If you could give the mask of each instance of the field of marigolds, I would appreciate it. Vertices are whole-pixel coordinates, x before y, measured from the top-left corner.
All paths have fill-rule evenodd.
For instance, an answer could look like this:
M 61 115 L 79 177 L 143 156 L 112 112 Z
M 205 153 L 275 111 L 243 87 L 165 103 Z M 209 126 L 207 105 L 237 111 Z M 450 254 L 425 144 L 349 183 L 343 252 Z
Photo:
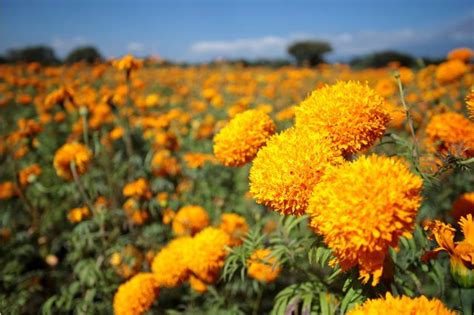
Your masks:
M 472 50 L 454 49 L 443 63 L 409 69 L 393 63 L 381 69 L 354 70 L 345 65 L 323 65 L 313 68 L 282 67 L 247 67 L 223 63 L 184 67 L 165 65 L 128 56 L 104 64 L 45 67 L 38 64 L 0 65 L 0 314 L 304 314 L 472 314 L 474 299 L 474 105 Z

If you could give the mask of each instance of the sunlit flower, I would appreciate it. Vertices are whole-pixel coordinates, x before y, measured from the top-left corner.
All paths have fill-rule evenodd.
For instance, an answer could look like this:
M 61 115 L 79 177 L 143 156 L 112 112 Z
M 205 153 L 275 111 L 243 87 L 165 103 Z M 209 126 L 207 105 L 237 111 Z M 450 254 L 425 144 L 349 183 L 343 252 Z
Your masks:
M 233 213 L 225 213 L 221 215 L 221 223 L 219 228 L 225 232 L 230 236 L 230 246 L 237 246 L 241 244 L 248 231 L 248 226 L 246 221 L 243 217 Z
M 464 62 L 457 59 L 453 59 L 455 60 L 450 60 L 442 63 L 437 67 L 436 72 L 436 80 L 441 84 L 447 84 L 455 81 L 462 77 L 468 70 L 468 66 Z
M 314 187 L 319 181 L 327 166 L 334 164 L 339 164 L 343 162 L 339 152 L 335 150 L 328 137 L 304 128 L 292 128 L 277 135 L 273 136 L 259 152 L 253 162 L 250 172 L 250 192 L 257 202 L 270 207 L 281 214 L 290 214 L 299 215 L 304 214 L 308 201 Z
M 71 163 L 74 163 L 74 166 L 78 174 L 84 174 L 87 170 L 92 157 L 92 152 L 85 146 L 79 143 L 67 143 L 57 150 L 55 155 L 53 164 L 57 175 L 65 179 L 72 179 Z
M 469 93 L 466 98 L 466 105 L 470 115 L 471 119 L 474 119 L 474 86 Z
M 209 216 L 206 210 L 202 207 L 193 205 L 189 205 L 181 208 L 176 214 L 173 219 L 172 228 L 175 234 L 180 235 L 193 235 L 200 231 L 209 225 Z
M 465 47 L 461 47 L 463 48 L 457 48 L 450 51 L 447 56 L 448 60 L 459 60 L 466 63 L 469 62 L 470 59 L 474 57 L 474 52 L 472 49 Z
M 37 164 L 36 163 L 22 169 L 19 173 L 19 181 L 22 186 L 25 186 L 33 182 L 40 175 L 42 171 L 41 167 Z
M 213 162 L 214 160 L 214 156 L 210 154 L 190 152 L 187 152 L 183 157 L 184 161 L 185 161 L 188 168 L 194 169 L 202 167 L 206 162 Z
M 345 82 L 341 81 L 333 85 L 324 87 L 316 90 L 299 105 L 296 109 L 296 127 L 307 127 L 316 132 L 327 132 L 332 140 L 341 151 L 345 155 L 353 154 L 369 147 L 384 134 L 387 125 L 390 119 L 389 115 L 385 108 L 384 99 L 367 85 L 352 81 Z
M 147 200 L 151 198 L 152 195 L 150 190 L 149 189 L 149 185 L 147 180 L 143 178 L 139 178 L 133 182 L 127 184 L 123 189 L 123 195 L 126 197 L 142 198 Z
M 327 169 L 323 179 L 315 188 L 308 207 L 307 212 L 310 216 L 310 225 L 315 231 L 323 236 L 325 242 L 332 250 L 336 258 L 331 264 L 339 263 L 343 271 L 358 266 L 361 279 L 365 284 L 373 276 L 372 285 L 376 286 L 382 273 L 384 261 L 390 247 L 396 247 L 401 236 L 407 236 L 411 233 L 421 200 L 421 194 L 422 182 L 421 178 L 412 174 L 404 162 L 396 158 L 372 155 L 368 157 L 362 156 L 358 160 L 344 164 L 338 167 L 331 167 Z
M 152 305 L 158 296 L 159 292 L 158 283 L 153 274 L 149 273 L 139 273 L 120 286 L 115 294 L 113 303 L 114 313 L 117 315 L 139 315 L 149 310 Z
M 267 283 L 275 281 L 281 271 L 281 269 L 276 258 L 272 255 L 272 251 L 269 249 L 258 249 L 252 254 L 250 258 L 247 262 L 248 270 L 248 274 L 250 277 L 259 281 Z
M 174 176 L 180 172 L 179 161 L 173 156 L 172 156 L 170 151 L 162 149 L 156 152 L 153 157 L 151 163 L 153 174 L 156 176 Z
M 275 125 L 269 116 L 264 112 L 257 110 L 249 110 L 235 116 L 214 138 L 214 153 L 217 159 L 223 164 L 227 166 L 241 166 L 251 161 L 255 156 L 260 147 L 262 147 L 270 136 L 275 132 Z
M 17 188 L 13 182 L 9 181 L 5 182 L 0 183 L 0 200 L 4 200 L 9 199 L 16 195 L 17 193 Z
M 191 275 L 189 279 L 189 283 L 192 289 L 197 292 L 200 293 L 204 293 L 208 291 L 208 285 L 204 282 L 198 278 L 192 275 Z
M 346 314 L 351 315 L 386 315 L 388 310 L 391 315 L 404 315 L 408 314 L 413 315 L 422 315 L 426 314 L 435 315 L 454 315 L 457 313 L 449 310 L 439 299 L 429 299 L 425 296 L 421 296 L 416 298 L 412 298 L 405 296 L 397 297 L 393 297 L 390 293 L 386 293 L 385 298 L 371 299 L 367 300 L 367 301 L 351 310 Z
M 78 223 L 85 219 L 85 218 L 90 217 L 91 213 L 89 209 L 88 208 L 84 206 L 85 207 L 75 208 L 69 211 L 68 216 L 68 220 L 73 223 Z

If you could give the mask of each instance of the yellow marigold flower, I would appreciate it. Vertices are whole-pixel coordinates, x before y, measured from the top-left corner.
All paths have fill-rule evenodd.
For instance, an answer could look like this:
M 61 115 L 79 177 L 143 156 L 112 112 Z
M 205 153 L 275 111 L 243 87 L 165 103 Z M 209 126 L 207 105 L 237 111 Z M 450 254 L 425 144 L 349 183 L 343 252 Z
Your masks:
M 343 159 L 333 146 L 328 137 L 305 128 L 291 128 L 277 135 L 273 136 L 259 152 L 253 162 L 249 175 L 250 187 L 250 192 L 257 202 L 269 207 L 282 214 L 302 215 L 305 211 L 310 196 L 314 187 L 319 181 L 327 166 L 331 164 L 342 164 Z
M 135 181 L 127 184 L 123 189 L 123 195 L 126 197 L 142 198 L 147 200 L 151 198 L 152 194 L 149 189 L 149 185 L 147 180 L 143 178 L 140 178 Z
M 251 161 L 270 136 L 275 132 L 276 126 L 267 114 L 258 110 L 248 110 L 235 116 L 214 138 L 214 145 L 213 149 L 216 157 L 220 162 L 226 166 L 230 166 L 234 167 L 241 166 Z
M 188 168 L 194 169 L 202 167 L 206 162 L 214 162 L 214 156 L 210 154 L 189 152 L 185 154 L 184 154 L 183 158 Z
M 358 306 L 347 313 L 349 315 L 384 315 L 388 312 L 393 315 L 404 315 L 408 314 L 413 315 L 422 315 L 426 314 L 435 315 L 454 315 L 457 313 L 449 310 L 439 299 L 429 299 L 425 296 L 421 296 L 416 298 L 412 298 L 405 296 L 397 297 L 393 297 L 390 293 L 386 293 L 385 298 L 371 299 L 367 300 L 363 304 Z
M 474 123 L 470 121 L 461 114 L 452 112 L 445 113 L 434 115 L 426 127 L 427 138 L 425 142 L 430 150 L 445 153 L 450 152 L 456 155 L 466 156 L 469 157 L 474 155 Z
M 189 253 L 189 259 L 188 264 L 189 268 L 194 275 L 206 283 L 212 283 L 216 281 L 219 275 L 219 273 L 224 264 L 224 261 L 228 251 L 226 247 L 230 245 L 230 237 L 223 231 L 219 229 L 211 227 L 208 227 L 200 232 L 194 237 L 192 246 Z
M 143 64 L 143 60 L 136 59 L 131 55 L 127 55 L 122 58 L 114 61 L 113 62 L 113 66 L 118 69 L 120 70 L 124 70 L 128 72 L 132 70 L 135 70 L 141 68 Z
M 463 194 L 458 198 L 457 198 L 453 205 L 453 208 L 450 214 L 454 219 L 456 222 L 462 217 L 467 216 L 465 215 L 470 214 L 474 215 L 474 192 L 468 192 Z
M 68 143 L 59 148 L 55 155 L 53 164 L 55 169 L 58 176 L 68 180 L 72 179 L 71 164 L 73 161 L 78 174 L 84 174 L 87 170 L 92 157 L 92 152 L 85 146 L 79 143 Z
M 19 171 L 19 181 L 22 186 L 25 186 L 33 182 L 40 175 L 42 171 L 40 166 L 39 165 L 35 163 L 35 164 L 29 166 Z
M 242 244 L 243 239 L 246 235 L 248 231 L 248 226 L 246 221 L 243 217 L 233 213 L 225 213 L 221 215 L 221 223 L 219 228 L 225 232 L 230 236 L 230 246 L 237 246 Z
M 77 223 L 80 222 L 91 215 L 91 214 L 90 210 L 86 207 L 81 207 L 79 208 L 75 208 L 71 210 L 70 211 L 68 214 L 68 220 L 73 223 Z
M 202 281 L 198 278 L 194 276 L 190 276 L 189 281 L 189 283 L 192 289 L 197 292 L 200 293 L 206 293 L 208 290 L 208 285 L 204 282 Z
M 158 296 L 159 292 L 158 283 L 153 274 L 149 273 L 139 273 L 120 286 L 115 294 L 113 303 L 114 313 L 116 315 L 139 315 L 149 310 L 152 305 Z
M 193 235 L 197 233 L 209 225 L 209 216 L 206 210 L 203 207 L 192 205 L 182 207 L 179 211 L 178 211 L 173 219 L 172 228 L 175 234 L 180 235 Z
M 112 140 L 116 140 L 122 138 L 125 132 L 125 130 L 121 127 L 116 127 L 110 131 L 109 135 Z
M 1 183 L 0 184 L 0 200 L 4 200 L 9 199 L 16 195 L 17 193 L 17 188 L 13 182 L 9 181 Z
M 450 225 L 436 220 L 425 224 L 425 230 L 429 230 L 434 237 L 439 247 L 433 250 L 430 254 L 435 254 L 441 251 L 446 251 L 450 256 L 451 274 L 455 282 L 459 285 L 466 288 L 474 288 L 474 223 L 472 214 L 468 214 L 466 217 L 462 217 L 459 221 L 459 225 L 461 228 L 465 239 L 454 243 L 455 229 Z
M 353 154 L 369 147 L 384 134 L 387 125 L 390 119 L 389 115 L 385 108 L 383 97 L 379 95 L 366 84 L 354 81 L 343 82 L 342 81 L 330 86 L 328 85 L 320 89 L 316 90 L 296 108 L 296 127 L 308 127 L 314 131 L 319 132 L 327 132 L 330 136 L 332 140 L 344 155 Z
M 191 237 L 183 237 L 173 240 L 160 251 L 154 258 L 152 262 L 151 268 L 160 287 L 174 287 L 178 286 L 188 279 L 190 272 L 188 266 L 189 255 L 193 240 Z
M 463 62 L 459 60 L 455 59 L 456 60 L 450 60 L 442 63 L 437 67 L 436 72 L 436 79 L 438 83 L 443 84 L 447 84 L 455 81 L 462 77 L 468 70 L 468 66 Z
M 372 155 L 368 157 L 364 156 L 355 161 L 343 164 L 339 167 L 332 167 L 327 169 L 323 179 L 315 188 L 308 207 L 307 212 L 310 216 L 310 225 L 315 231 L 323 236 L 325 242 L 332 250 L 336 258 L 332 263 L 339 263 L 343 271 L 358 266 L 361 279 L 365 284 L 373 274 L 372 285 L 376 286 L 383 271 L 383 264 L 389 247 L 396 247 L 400 237 L 411 233 L 421 200 L 422 179 L 410 172 L 406 164 L 401 159 Z
M 450 51 L 447 56 L 448 60 L 459 60 L 466 63 L 469 62 L 470 59 L 474 57 L 474 52 L 472 49 L 465 47 L 461 47 L 463 48 L 457 48 Z
M 147 107 L 153 107 L 157 105 L 158 105 L 159 101 L 159 95 L 155 93 L 153 93 L 146 96 L 145 103 Z
M 467 94 L 466 101 L 466 105 L 470 115 L 471 119 L 474 119 L 474 87 L 473 87 L 468 95 Z
M 250 277 L 259 281 L 267 283 L 275 281 L 281 271 L 281 269 L 278 263 L 276 258 L 272 256 L 272 251 L 269 249 L 258 249 L 252 254 L 250 258 L 247 262 L 248 270 L 248 274 Z

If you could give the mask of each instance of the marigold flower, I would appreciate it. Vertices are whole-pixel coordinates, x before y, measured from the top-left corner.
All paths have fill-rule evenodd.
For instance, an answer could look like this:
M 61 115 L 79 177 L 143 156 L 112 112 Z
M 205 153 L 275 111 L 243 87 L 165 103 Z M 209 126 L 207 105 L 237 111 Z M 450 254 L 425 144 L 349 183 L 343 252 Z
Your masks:
M 437 67 L 436 72 L 436 79 L 438 83 L 443 84 L 447 84 L 455 81 L 462 77 L 468 70 L 468 66 L 463 62 L 459 60 L 455 59 L 454 60 L 450 60 L 442 63 Z
M 122 58 L 117 60 L 113 60 L 113 66 L 118 69 L 120 70 L 124 70 L 128 72 L 132 70 L 136 70 L 142 67 L 143 63 L 143 61 L 138 59 L 136 59 L 131 55 L 127 55 Z
M 82 207 L 78 208 L 75 208 L 69 211 L 68 216 L 68 220 L 73 223 L 78 223 L 80 222 L 91 215 L 91 214 L 90 210 L 86 207 Z
M 234 167 L 241 166 L 251 161 L 270 136 L 276 131 L 276 126 L 267 114 L 258 110 L 248 110 L 237 115 L 223 128 L 219 132 L 214 138 L 214 154 L 219 161 L 226 166 L 230 166 Z
M 407 314 L 418 315 L 428 314 L 433 315 L 454 315 L 457 313 L 449 310 L 439 299 L 429 299 L 425 296 L 421 296 L 416 298 L 411 298 L 406 296 L 394 297 L 389 293 L 386 293 L 385 298 L 371 299 L 367 300 L 363 304 L 356 307 L 347 313 L 349 315 L 364 315 L 368 314 L 375 315 L 385 315 L 389 309 L 390 314 L 397 315 L 403 315 Z
M 191 275 L 189 279 L 189 283 L 192 289 L 197 292 L 200 293 L 206 293 L 208 290 L 208 285 L 204 282 L 200 280 L 200 279 L 196 277 Z
M 249 176 L 250 192 L 257 202 L 270 207 L 281 214 L 303 215 L 305 211 L 311 193 L 328 165 L 342 163 L 343 159 L 330 141 L 328 136 L 313 132 L 305 128 L 291 128 L 277 135 L 273 136 L 259 152 L 253 162 Z
M 113 303 L 114 313 L 116 315 L 139 315 L 149 310 L 156 298 L 158 297 L 159 291 L 158 283 L 153 274 L 149 273 L 139 273 L 120 286 L 115 294 Z
M 193 239 L 190 237 L 183 237 L 173 240 L 160 251 L 154 258 L 152 262 L 151 268 L 160 287 L 174 287 L 178 286 L 188 279 L 190 272 L 188 266 L 188 258 Z
M 173 219 L 172 228 L 175 234 L 180 235 L 193 235 L 197 233 L 209 225 L 209 216 L 206 210 L 202 207 L 193 205 L 189 205 L 181 208 L 176 214 Z
M 470 121 L 461 114 L 452 112 L 445 113 L 434 115 L 426 127 L 427 138 L 425 142 L 428 147 L 431 151 L 437 151 L 445 154 L 449 152 L 453 154 L 470 157 L 474 155 L 474 123 Z
M 186 163 L 187 167 L 191 169 L 194 169 L 202 167 L 206 162 L 214 162 L 214 156 L 210 154 L 189 152 L 185 154 L 184 154 L 183 158 Z
M 25 186 L 32 182 L 40 175 L 42 171 L 40 166 L 39 165 L 35 163 L 35 164 L 29 166 L 19 171 L 19 181 L 22 186 Z
M 467 94 L 466 101 L 466 105 L 470 115 L 471 119 L 474 119 L 474 87 L 473 87 L 468 95 Z
M 0 184 L 0 200 L 4 200 L 9 199 L 16 195 L 17 193 L 17 188 L 13 182 L 9 181 L 1 183 Z
M 450 255 L 451 273 L 455 282 L 462 287 L 470 288 L 474 287 L 474 223 L 472 214 L 468 214 L 466 217 L 462 217 L 459 221 L 459 226 L 460 226 L 464 236 L 464 240 L 456 242 L 454 240 L 455 230 L 450 224 L 446 224 L 437 220 L 429 222 L 424 226 L 425 230 L 429 230 L 434 237 L 439 247 L 428 253 L 429 257 L 441 251 L 445 251 Z
M 410 172 L 406 164 L 401 159 L 372 155 L 368 157 L 362 156 L 358 160 L 344 164 L 338 167 L 331 167 L 327 169 L 323 179 L 315 188 L 308 207 L 307 212 L 310 216 L 310 225 L 315 231 L 323 236 L 325 242 L 332 250 L 336 258 L 331 264 L 339 263 L 343 271 L 359 265 L 360 278 L 365 284 L 373 274 L 372 286 L 378 283 L 383 270 L 383 264 L 389 247 L 396 247 L 400 237 L 411 233 L 421 200 L 422 179 Z
M 126 197 L 133 197 L 138 199 L 142 198 L 147 200 L 151 198 L 152 194 L 150 190 L 149 189 L 149 185 L 147 180 L 143 178 L 140 178 L 128 184 L 123 188 L 123 195 Z
M 453 205 L 453 207 L 451 213 L 450 213 L 456 222 L 462 217 L 467 216 L 465 215 L 470 214 L 474 215 L 474 192 L 468 192 L 463 194 L 458 198 L 457 198 Z
M 272 251 L 269 249 L 258 249 L 252 254 L 250 258 L 247 262 L 248 270 L 248 275 L 252 278 L 262 282 L 269 283 L 275 281 L 281 271 L 281 269 L 278 263 L 276 258 L 272 256 Z
M 230 236 L 230 246 L 237 246 L 242 244 L 243 239 L 246 235 L 248 231 L 248 226 L 246 221 L 243 217 L 233 213 L 225 213 L 221 215 L 221 223 L 219 228 L 225 232 Z
M 170 154 L 172 153 L 168 150 L 158 150 L 154 155 L 151 162 L 152 171 L 155 176 L 174 176 L 180 172 L 180 167 L 177 159 Z
M 193 239 L 193 243 L 189 253 L 189 259 L 188 264 L 189 268 L 194 275 L 206 283 L 212 283 L 216 281 L 219 275 L 219 273 L 224 264 L 224 261 L 227 254 L 227 247 L 230 243 L 230 238 L 224 231 L 212 227 L 208 227 L 197 234 Z
M 78 174 L 84 174 L 87 170 L 92 157 L 92 152 L 85 146 L 79 143 L 68 143 L 59 148 L 55 155 L 53 164 L 56 171 L 56 174 L 60 177 L 68 180 L 72 179 L 71 163 L 74 163 L 76 170 Z
M 342 81 L 330 86 L 328 85 L 320 89 L 316 90 L 296 108 L 296 127 L 307 127 L 317 132 L 327 132 L 330 136 L 332 140 L 341 151 L 345 155 L 353 154 L 369 147 L 384 134 L 390 117 L 385 107 L 383 97 L 379 95 L 366 84 L 354 81 L 343 82 Z
M 469 62 L 470 59 L 474 57 L 474 52 L 472 49 L 465 47 L 461 47 L 463 48 L 457 48 L 450 51 L 447 56 L 448 60 L 459 60 L 466 63 Z

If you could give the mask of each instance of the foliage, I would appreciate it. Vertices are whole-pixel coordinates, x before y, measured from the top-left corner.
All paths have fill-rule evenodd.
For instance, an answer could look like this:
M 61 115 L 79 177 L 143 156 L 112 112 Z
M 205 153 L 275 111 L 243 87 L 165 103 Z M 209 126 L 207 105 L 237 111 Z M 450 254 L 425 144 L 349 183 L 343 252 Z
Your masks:
M 302 41 L 300 42 L 296 42 L 292 44 L 288 47 L 288 53 L 294 57 L 296 61 L 299 66 L 305 65 L 310 66 L 314 66 L 323 62 L 324 62 L 323 56 L 327 53 L 331 52 L 332 48 L 328 42 L 320 41 Z

